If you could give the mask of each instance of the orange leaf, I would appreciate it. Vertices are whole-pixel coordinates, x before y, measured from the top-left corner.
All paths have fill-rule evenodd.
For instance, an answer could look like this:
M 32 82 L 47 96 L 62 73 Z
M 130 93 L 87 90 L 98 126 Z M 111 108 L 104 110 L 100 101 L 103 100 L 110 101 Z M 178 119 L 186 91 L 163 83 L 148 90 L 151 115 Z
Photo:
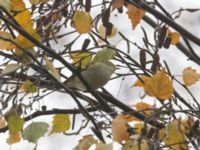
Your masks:
M 113 4 L 112 5 L 112 10 L 122 7 L 124 3 L 124 0 L 114 0 Z
M 25 2 L 24 4 L 23 0 L 11 0 L 11 11 L 22 11 L 26 9 Z
M 187 67 L 189 68 L 185 68 L 183 71 L 183 80 L 185 85 L 188 86 L 189 86 L 197 82 L 200 78 L 200 74 L 195 71 L 197 70 L 190 68 L 192 67 Z
M 120 143 L 121 142 L 125 140 L 128 140 L 129 138 L 129 133 L 127 131 L 128 127 L 127 125 L 127 121 L 125 120 L 123 115 L 121 115 L 117 116 L 114 120 L 113 118 L 112 125 L 112 132 L 113 140 L 114 140 Z
M 143 111 L 145 115 L 150 115 L 151 114 L 151 110 L 146 110 L 149 109 L 153 109 L 153 106 L 147 103 L 141 102 L 139 102 L 135 105 L 134 105 L 136 109 L 136 110 L 140 111 L 145 110 Z
M 155 74 L 146 81 L 148 82 L 145 82 L 144 87 L 145 93 L 149 95 L 150 96 L 152 96 L 158 98 L 162 100 L 169 99 L 173 93 L 173 87 L 172 82 L 167 74 L 166 74 L 164 69 L 160 71 Z
M 133 105 L 136 109 L 137 111 L 141 111 L 141 114 L 143 112 L 145 116 L 146 115 L 151 115 L 152 111 L 150 110 L 145 110 L 148 109 L 153 109 L 152 105 L 149 105 L 148 103 L 140 102 L 136 103 L 138 104 Z M 124 119 L 128 122 L 136 121 L 140 121 L 140 119 L 128 114 L 126 115 L 124 115 Z M 142 111 L 143 109 L 144 111 Z
M 145 82 L 150 78 L 149 76 L 141 75 L 140 77 L 144 82 L 144 83 L 139 79 L 135 82 L 133 86 L 143 87 Z
M 12 144 L 20 142 L 21 138 L 20 136 L 20 132 L 15 132 L 17 133 L 9 133 L 9 137 L 7 138 L 7 142 L 8 144 Z
M 127 7 L 128 11 L 127 12 L 128 16 L 131 20 L 132 25 L 133 29 L 138 25 L 145 14 L 145 11 L 141 9 L 140 9 L 135 6 L 131 4 L 128 4 Z
M 140 119 L 128 114 L 126 115 L 124 115 L 124 119 L 128 122 L 136 121 L 140 121 Z
M 152 108 L 152 105 L 149 104 L 144 102 L 139 102 L 134 105 L 136 109 L 137 110 L 142 110 Z

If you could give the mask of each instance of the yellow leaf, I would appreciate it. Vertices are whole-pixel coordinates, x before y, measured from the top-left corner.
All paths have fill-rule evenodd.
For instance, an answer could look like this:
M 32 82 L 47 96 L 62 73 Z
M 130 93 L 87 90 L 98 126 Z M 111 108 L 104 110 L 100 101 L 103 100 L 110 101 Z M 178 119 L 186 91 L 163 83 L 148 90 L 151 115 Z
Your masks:
M 105 38 L 106 34 L 106 28 L 102 25 L 104 24 L 101 24 L 98 30 L 99 34 L 102 38 Z M 117 32 L 117 29 L 113 24 L 111 34 L 106 37 L 110 38 L 115 36 Z
M 183 143 L 187 141 L 186 134 L 185 136 L 184 128 L 180 121 L 181 120 L 174 120 L 168 124 L 165 130 L 166 135 L 163 137 L 162 137 L 164 142 L 166 143 L 164 144 L 170 145 L 171 148 L 175 150 L 181 150 L 179 149 L 189 150 L 188 144 L 187 143 Z
M 123 115 L 121 115 L 117 116 L 114 120 L 113 118 L 112 125 L 112 132 L 113 140 L 119 142 L 119 143 L 125 140 L 127 140 L 131 137 L 129 137 L 129 133 L 126 131 L 128 130 L 127 121 L 125 120 Z
M 168 37 L 172 38 L 171 39 L 171 44 L 176 45 L 179 41 L 180 37 L 180 33 L 176 32 L 168 32 Z
M 73 65 L 74 63 L 75 67 L 79 68 L 81 66 L 82 69 L 84 69 L 88 66 L 91 61 L 92 57 L 92 53 L 86 52 L 81 52 L 79 53 L 73 53 L 71 54 L 71 58 L 73 61 Z
M 15 19 L 23 29 L 27 32 L 34 38 L 38 41 L 40 41 L 41 37 L 40 36 L 33 27 L 32 18 L 31 20 L 31 15 L 30 11 L 26 10 L 24 11 L 23 11 L 19 13 L 15 16 Z M 34 44 L 30 41 L 20 34 L 21 35 L 18 35 L 16 39 L 15 38 L 16 43 L 23 47 L 24 48 L 33 48 L 34 46 Z M 13 49 L 17 47 L 17 46 L 13 44 L 8 48 Z
M 21 139 L 20 132 L 15 132 L 17 133 L 9 133 L 9 137 L 7 139 L 7 143 L 10 144 L 14 144 L 20 142 Z
M 49 70 L 54 77 L 58 80 L 60 80 L 60 75 L 58 71 L 48 59 L 48 58 L 46 55 L 44 58 L 45 60 L 47 69 Z
M 23 0 L 11 0 L 11 11 L 22 11 L 26 9 L 25 2 L 24 4 Z
M 190 68 L 192 67 L 187 67 L 189 68 L 185 68 L 183 71 L 183 80 L 185 85 L 188 86 L 189 86 L 197 82 L 200 78 L 200 74 L 195 71 L 197 70 Z
M 145 82 L 150 78 L 149 76 L 141 75 L 140 77 L 144 82 L 144 83 L 140 81 L 142 80 L 139 79 L 135 82 L 133 86 L 143 87 Z
M 0 49 L 10 50 L 9 46 L 10 48 L 10 45 L 12 45 L 12 43 L 8 41 L 6 41 L 2 39 L 0 39 Z M 10 33 L 2 31 L 0 31 L 0 37 L 7 39 L 13 40 L 13 39 Z
M 127 4 L 127 9 L 128 11 L 127 12 L 128 16 L 131 20 L 132 25 L 133 29 L 138 25 L 145 14 L 145 11 L 141 9 L 140 9 L 135 6 L 131 4 Z
M 31 5 L 32 4 L 36 4 L 41 2 L 42 3 L 48 2 L 50 0 L 30 0 Z
M 21 27 L 29 33 L 30 30 L 32 33 L 33 27 L 33 22 L 32 24 L 31 14 L 29 10 L 24 10 L 26 11 L 23 11 L 19 13 L 14 17 L 15 19 Z
M 51 135 L 53 133 L 57 133 L 64 132 L 70 128 L 70 118 L 68 114 L 56 114 L 55 116 L 54 114 L 53 121 L 53 126 L 52 130 L 49 135 Z
M 140 135 L 143 128 L 144 128 L 144 124 L 142 123 L 136 123 L 135 125 L 134 123 L 134 128 L 136 128 L 137 135 L 138 133 Z
M 27 48 L 32 48 L 36 45 L 34 44 L 26 38 L 20 34 L 15 40 L 17 44 L 18 43 L 21 47 L 25 48 L 29 49 Z M 38 41 L 40 41 L 41 38 L 39 34 L 33 29 L 30 31 L 29 29 L 29 34 Z M 11 45 L 13 46 L 9 46 L 9 48 L 17 48 L 17 46 L 15 45 Z
M 166 74 L 164 69 L 160 71 L 155 74 L 146 81 L 144 85 L 144 89 L 146 94 L 150 96 L 152 96 L 158 98 L 162 100 L 168 99 L 172 96 L 173 92 L 173 87 L 172 82 L 167 74 Z
M 38 89 L 36 85 L 34 85 L 34 83 L 29 80 L 27 80 L 23 82 L 21 88 L 22 88 L 24 92 L 29 93 L 34 93 L 38 91 Z
M 113 5 L 112 3 L 112 8 L 113 10 L 119 8 L 123 6 L 124 2 L 124 0 L 114 0 Z
M 4 118 L 5 117 L 0 117 L 0 129 L 5 127 L 6 126 L 6 122 Z
M 77 32 L 81 33 L 79 34 L 86 33 L 87 33 L 91 31 L 92 27 L 92 18 L 88 12 L 80 11 L 76 11 L 72 19 L 72 20 L 74 24 L 74 26 Z

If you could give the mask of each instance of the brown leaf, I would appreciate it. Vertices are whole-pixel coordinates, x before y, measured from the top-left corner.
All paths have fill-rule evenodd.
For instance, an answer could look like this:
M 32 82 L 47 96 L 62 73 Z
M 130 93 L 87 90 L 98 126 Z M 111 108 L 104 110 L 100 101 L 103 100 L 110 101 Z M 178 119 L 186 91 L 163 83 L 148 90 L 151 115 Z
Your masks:
M 127 12 L 128 16 L 131 20 L 132 26 L 134 30 L 137 25 L 138 25 L 145 14 L 145 11 L 141 9 L 140 9 L 135 6 L 131 4 L 128 4 L 127 7 L 128 11 Z
M 113 150 L 113 144 L 112 143 L 108 144 L 105 144 L 101 143 L 96 145 L 96 149 L 94 150 Z
M 129 138 L 129 133 L 126 131 L 128 130 L 127 121 L 125 120 L 123 115 L 120 115 L 116 117 L 112 122 L 112 132 L 113 140 L 114 140 L 120 143 L 121 142 L 125 140 L 128 140 Z
M 88 150 L 90 147 L 91 146 L 94 144 L 98 144 L 98 141 L 95 139 L 94 138 L 92 135 L 85 135 L 87 136 L 83 136 L 83 137 L 80 141 L 79 139 L 79 144 L 73 149 L 76 150 Z
M 112 5 L 112 10 L 117 9 L 123 6 L 124 2 L 124 0 L 114 0 L 114 1 Z
M 18 11 L 16 12 L 21 11 L 22 11 L 26 9 L 25 2 L 24 4 L 23 0 L 11 0 L 11 11 Z

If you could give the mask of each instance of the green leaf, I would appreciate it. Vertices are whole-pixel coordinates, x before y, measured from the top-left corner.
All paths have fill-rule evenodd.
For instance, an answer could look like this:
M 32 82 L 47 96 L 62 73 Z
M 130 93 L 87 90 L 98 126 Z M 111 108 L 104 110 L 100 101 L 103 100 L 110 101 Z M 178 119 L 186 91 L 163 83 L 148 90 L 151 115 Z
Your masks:
M 33 143 L 37 143 L 38 139 L 43 136 L 45 136 L 43 135 L 47 132 L 49 125 L 47 123 L 43 122 L 33 122 L 22 131 L 22 135 L 23 139 L 28 140 L 28 141 Z
M 22 67 L 18 64 L 11 63 L 11 64 L 6 65 L 6 68 L 2 71 L 1 76 L 9 74 L 16 71 L 18 69 Z
M 73 149 L 77 150 L 87 150 L 94 144 L 98 144 L 98 141 L 95 139 L 94 138 L 92 135 L 88 135 L 84 136 L 81 140 L 80 139 L 78 145 Z
M 69 114 L 56 114 L 55 116 L 54 114 L 53 121 L 53 126 L 52 130 L 50 134 L 55 133 L 57 133 L 64 132 L 70 128 L 70 119 Z
M 98 51 L 93 60 L 93 62 L 107 61 L 114 58 L 115 54 L 115 50 L 114 50 L 110 48 L 105 48 L 103 49 L 99 51 Z
M 16 133 L 22 130 L 23 128 L 23 126 L 25 122 L 22 118 L 21 119 L 19 115 L 13 115 L 15 116 L 10 116 L 8 119 L 8 128 L 11 134 L 12 133 Z
M 27 80 L 23 82 L 21 88 L 25 91 L 23 92 L 30 93 L 34 93 L 38 91 L 38 90 L 37 86 L 33 84 L 34 83 L 29 80 Z
M 54 65 L 49 61 L 47 56 L 44 57 L 46 64 L 46 66 L 47 68 L 54 77 L 58 80 L 60 80 L 60 75 L 57 69 L 55 69 Z
M 26 62 L 24 63 L 28 62 L 31 62 L 32 58 L 25 52 L 24 52 L 20 49 L 16 48 L 15 51 L 16 56 L 18 57 L 21 62 Z M 34 49 L 32 48 L 28 48 L 30 49 L 27 49 L 35 58 L 36 54 L 36 53 Z

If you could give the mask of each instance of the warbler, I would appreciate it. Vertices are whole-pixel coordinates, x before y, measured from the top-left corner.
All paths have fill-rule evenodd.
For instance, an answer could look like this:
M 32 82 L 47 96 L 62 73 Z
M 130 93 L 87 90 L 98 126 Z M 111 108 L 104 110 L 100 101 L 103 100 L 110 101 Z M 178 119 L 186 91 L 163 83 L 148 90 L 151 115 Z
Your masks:
M 100 88 L 106 84 L 109 80 L 111 76 L 114 72 L 116 69 L 115 65 L 112 63 L 108 61 L 104 61 L 100 62 L 95 62 L 90 65 L 89 66 L 89 67 L 82 71 L 81 74 L 93 89 L 97 89 Z M 82 91 L 86 91 L 87 89 L 77 76 L 72 75 L 69 79 L 64 82 L 64 84 L 71 88 L 75 88 Z

